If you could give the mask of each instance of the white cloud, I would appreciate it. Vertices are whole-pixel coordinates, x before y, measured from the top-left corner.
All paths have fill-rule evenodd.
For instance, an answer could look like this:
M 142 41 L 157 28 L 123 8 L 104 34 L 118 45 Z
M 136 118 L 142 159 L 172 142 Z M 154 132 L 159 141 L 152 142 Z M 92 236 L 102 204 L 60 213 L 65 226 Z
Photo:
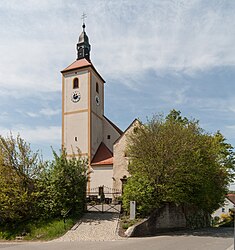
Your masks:
M 159 109 L 169 104 L 198 110 L 203 113 L 218 114 L 218 119 L 223 119 L 225 112 L 234 114 L 235 107 L 232 95 L 229 100 L 225 94 L 220 98 L 214 94 L 202 95 L 203 89 L 196 91 L 183 79 L 186 74 L 193 76 L 205 71 L 220 67 L 235 66 L 235 14 L 235 2 L 224 0 L 215 1 L 193 0 L 164 0 L 135 1 L 123 0 L 118 1 L 102 0 L 90 1 L 82 0 L 78 1 L 70 0 L 26 0 L 20 2 L 16 0 L 1 0 L 0 5 L 0 95 L 2 99 L 2 110 L 9 112 L 1 117 L 2 125 L 8 123 L 14 133 L 18 132 L 30 142 L 45 142 L 49 144 L 53 142 L 60 146 L 60 127 L 54 127 L 48 124 L 50 118 L 40 122 L 43 126 L 34 127 L 30 124 L 32 119 L 28 119 L 27 126 L 13 125 L 22 122 L 26 114 L 30 117 L 40 119 L 48 115 L 54 117 L 60 113 L 58 96 L 61 91 L 61 76 L 60 71 L 71 63 L 76 57 L 75 46 L 81 30 L 81 21 L 80 17 L 83 11 L 87 13 L 86 30 L 92 47 L 91 56 L 92 62 L 107 82 L 106 89 L 113 89 L 112 82 L 119 85 L 123 84 L 134 90 L 133 95 L 138 96 L 140 90 L 144 92 L 146 84 L 149 98 L 143 105 L 151 110 L 155 108 L 154 104 L 162 103 Z M 126 115 L 126 106 L 133 106 L 133 113 L 142 109 L 138 102 L 130 104 L 130 99 L 125 102 L 118 102 L 118 108 L 123 109 L 124 116 L 120 115 L 119 120 Z M 178 75 L 175 85 L 168 81 L 168 73 Z M 166 84 L 167 88 L 161 88 L 160 84 L 155 88 L 157 77 L 164 78 L 162 83 Z M 21 110 L 23 115 L 21 120 L 14 116 L 15 107 Z M 14 98 L 15 106 L 11 104 L 11 110 L 7 110 L 8 97 L 10 103 Z M 128 99 L 128 93 L 122 92 L 122 99 Z M 206 91 L 213 89 L 213 82 L 211 81 Z M 120 98 L 121 88 L 115 94 Z M 3 127 L 1 131 L 10 132 Z M 139 114 L 144 116 L 150 114 Z M 145 79 L 150 79 L 148 83 Z
M 40 116 L 36 113 L 30 112 L 26 112 L 27 115 L 33 118 Z M 22 112 L 21 111 L 21 113 L 22 113 Z
M 22 125 L 16 125 L 11 129 L 3 128 L 5 127 L 0 128 L 1 134 L 1 135 L 6 136 L 10 135 L 11 132 L 14 136 L 17 136 L 18 134 L 28 142 L 31 143 L 47 143 L 50 145 L 55 144 L 60 145 L 61 141 L 61 127 L 57 126 L 53 126 L 43 127 L 44 126 L 29 127 Z
M 59 115 L 61 113 L 61 109 L 54 109 L 47 107 L 48 108 L 43 108 L 37 112 L 33 112 L 22 110 L 18 109 L 17 111 L 19 114 L 23 114 L 23 115 L 25 114 L 30 117 L 34 118 L 42 116 L 51 116 L 49 117 Z
M 39 113 L 46 116 L 52 116 L 57 115 L 61 113 L 61 109 L 55 109 L 47 108 L 43 108 L 45 109 L 41 109 Z
M 160 99 L 164 101 L 166 103 L 171 103 L 171 105 L 177 105 L 182 104 L 182 105 L 188 102 L 188 98 L 186 92 L 189 88 L 188 86 L 184 86 L 179 89 L 169 89 L 166 91 L 161 93 L 161 95 Z
M 22 96 L 30 93 L 60 91 L 61 87 L 60 71 L 76 58 L 75 46 L 78 36 L 81 31 L 81 21 L 80 16 L 84 10 L 87 14 L 87 30 L 92 47 L 91 57 L 94 63 L 106 79 L 124 79 L 123 83 L 133 87 L 135 80 L 149 70 L 153 70 L 159 73 L 171 71 L 186 72 L 191 74 L 195 72 L 219 66 L 235 65 L 235 17 L 234 12 L 235 2 L 221 1 L 213 1 L 206 3 L 202 0 L 162 1 L 148 0 L 148 5 L 144 2 L 122 1 L 94 1 L 92 9 L 90 1 L 69 1 L 41 0 L 25 1 L 20 4 L 16 0 L 11 1 L 1 1 L 0 8 L 5 14 L 0 19 L 1 23 L 0 64 L 1 69 L 0 76 L 0 87 L 4 89 L 20 90 L 18 94 Z

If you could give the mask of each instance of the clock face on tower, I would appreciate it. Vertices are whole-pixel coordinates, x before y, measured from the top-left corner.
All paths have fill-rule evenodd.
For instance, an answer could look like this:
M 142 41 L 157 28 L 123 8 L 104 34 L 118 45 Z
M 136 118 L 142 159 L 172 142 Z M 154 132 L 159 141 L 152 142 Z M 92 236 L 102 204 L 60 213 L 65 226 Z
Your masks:
M 78 102 L 81 98 L 81 95 L 79 91 L 74 91 L 72 94 L 71 99 L 74 103 Z

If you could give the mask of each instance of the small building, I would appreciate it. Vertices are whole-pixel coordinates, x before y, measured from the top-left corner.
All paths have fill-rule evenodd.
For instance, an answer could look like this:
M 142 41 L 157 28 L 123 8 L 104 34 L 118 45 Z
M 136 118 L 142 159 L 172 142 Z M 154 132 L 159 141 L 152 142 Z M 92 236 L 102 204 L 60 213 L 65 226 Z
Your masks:
M 221 215 L 226 214 L 228 214 L 231 208 L 232 209 L 233 209 L 235 205 L 235 194 L 227 194 L 225 198 L 223 206 L 222 206 L 215 211 L 212 215 L 213 218 L 218 217 L 222 218 L 221 217 Z

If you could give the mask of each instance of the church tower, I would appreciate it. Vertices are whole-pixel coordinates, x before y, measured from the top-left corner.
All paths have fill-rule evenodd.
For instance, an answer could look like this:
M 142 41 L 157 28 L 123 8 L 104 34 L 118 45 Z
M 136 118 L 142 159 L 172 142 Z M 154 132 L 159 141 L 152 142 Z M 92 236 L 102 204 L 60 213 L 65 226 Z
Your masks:
M 73 63 L 63 70 L 61 71 L 62 75 L 62 147 L 66 149 L 68 157 L 81 155 L 82 156 L 88 157 L 89 165 L 91 171 L 90 182 L 88 185 L 88 189 L 103 185 L 112 185 L 112 173 L 111 173 L 113 161 L 113 142 L 118 139 L 122 133 L 111 121 L 104 116 L 104 85 L 105 81 L 95 68 L 90 59 L 91 46 L 89 43 L 89 39 L 85 31 L 85 25 L 83 22 L 82 31 L 79 37 L 77 45 L 77 58 Z

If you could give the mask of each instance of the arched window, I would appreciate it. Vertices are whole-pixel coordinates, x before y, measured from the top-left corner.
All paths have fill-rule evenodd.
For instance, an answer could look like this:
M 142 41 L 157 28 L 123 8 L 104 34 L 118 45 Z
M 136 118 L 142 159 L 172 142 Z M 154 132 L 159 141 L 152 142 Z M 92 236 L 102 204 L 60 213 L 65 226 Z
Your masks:
M 99 86 L 97 81 L 96 84 L 96 92 L 99 93 Z
M 79 88 L 79 82 L 78 78 L 74 78 L 73 81 L 73 89 Z

